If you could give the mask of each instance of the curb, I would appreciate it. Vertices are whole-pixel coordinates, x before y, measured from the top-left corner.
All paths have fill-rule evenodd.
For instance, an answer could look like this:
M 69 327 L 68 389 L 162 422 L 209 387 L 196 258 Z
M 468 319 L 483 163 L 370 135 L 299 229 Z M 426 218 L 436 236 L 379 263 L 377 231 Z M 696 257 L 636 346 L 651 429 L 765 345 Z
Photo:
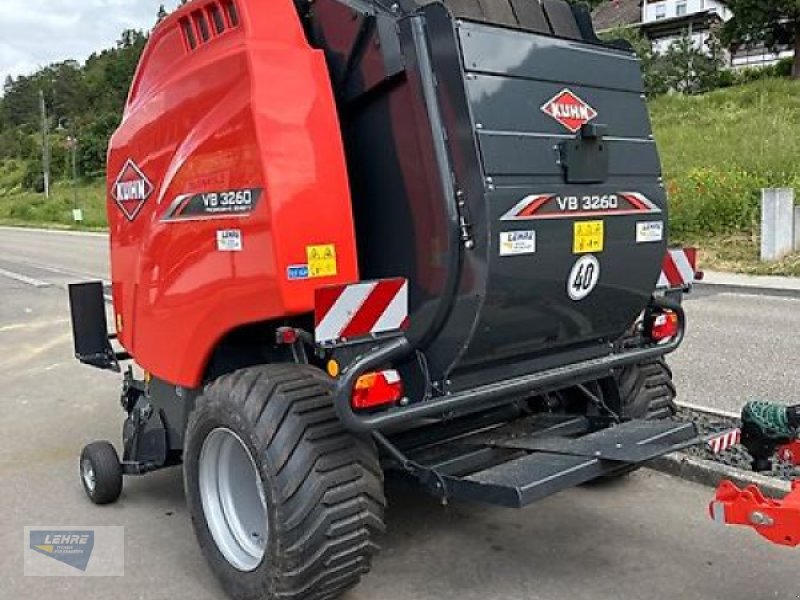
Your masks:
M 704 276 L 702 280 L 694 283 L 697 287 L 751 289 L 790 292 L 800 292 L 800 278 L 788 276 L 755 275 L 709 271 L 704 271 Z
M 741 488 L 751 485 L 756 485 L 767 497 L 782 498 L 791 491 L 791 482 L 784 481 L 753 472 L 746 471 L 723 464 L 679 453 L 673 453 L 655 459 L 646 465 L 651 469 L 695 483 L 715 488 L 724 480 L 731 481 Z M 733 412 L 682 402 L 677 402 L 679 407 L 717 417 L 738 420 L 740 415 Z
M 791 484 L 787 481 L 783 481 L 755 473 L 744 471 L 722 464 L 679 454 L 671 454 L 652 460 L 647 466 L 651 469 L 695 483 L 715 488 L 724 480 L 730 480 L 741 488 L 750 485 L 757 485 L 766 496 L 776 498 L 782 498 L 791 491 Z
M 691 403 L 679 401 L 676 401 L 676 405 L 680 408 L 706 414 L 715 417 L 731 419 L 738 421 L 740 417 L 740 413 L 709 407 L 699 405 Z

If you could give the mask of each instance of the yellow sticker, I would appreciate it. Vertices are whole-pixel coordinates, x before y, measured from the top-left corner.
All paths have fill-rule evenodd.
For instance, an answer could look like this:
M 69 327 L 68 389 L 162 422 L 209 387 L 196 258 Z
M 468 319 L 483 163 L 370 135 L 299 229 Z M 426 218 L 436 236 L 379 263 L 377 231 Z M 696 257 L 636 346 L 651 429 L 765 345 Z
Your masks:
M 309 277 L 314 278 L 328 277 L 337 275 L 338 271 L 335 245 L 334 244 L 322 245 L 308 246 L 306 249 L 309 274 Z
M 594 253 L 602 252 L 604 248 L 604 222 L 600 220 L 596 221 L 583 221 L 574 223 L 573 253 L 577 254 Z

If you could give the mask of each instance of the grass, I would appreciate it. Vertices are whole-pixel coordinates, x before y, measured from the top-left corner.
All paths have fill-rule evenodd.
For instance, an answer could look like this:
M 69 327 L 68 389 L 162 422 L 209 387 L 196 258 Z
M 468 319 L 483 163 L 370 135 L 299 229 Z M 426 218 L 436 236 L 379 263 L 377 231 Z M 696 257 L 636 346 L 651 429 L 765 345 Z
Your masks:
M 70 229 L 93 230 L 107 228 L 105 193 L 105 184 L 101 181 L 80 182 L 76 188 L 77 204 L 83 211 L 83 222 L 77 225 L 73 220 L 72 212 L 73 206 L 73 190 L 70 182 L 56 182 L 51 189 L 51 196 L 48 201 L 42 194 L 14 189 L 4 192 L 0 188 L 0 224 L 23 226 L 37 226 Z
M 659 145 L 670 202 L 670 224 L 673 242 L 699 245 L 703 268 L 767 274 L 800 275 L 800 256 L 795 255 L 777 263 L 763 264 L 759 262 L 759 205 L 761 189 L 765 187 L 792 187 L 800 197 L 800 82 L 783 79 L 767 79 L 698 96 L 667 95 L 654 99 L 650 104 L 655 136 Z
M 799 185 L 800 166 L 797 159 L 800 154 L 800 82 L 783 79 L 765 79 L 752 83 L 696 96 L 665 95 L 651 101 L 650 107 L 655 133 L 661 152 L 665 175 L 671 181 L 686 177 L 698 167 L 718 172 L 742 171 L 772 182 Z
M 759 235 L 742 233 L 736 233 L 709 237 L 689 237 L 681 241 L 683 244 L 700 248 L 700 269 L 705 270 L 735 272 L 756 275 L 779 275 L 800 277 L 800 254 L 792 254 L 781 260 L 771 263 L 763 263 L 759 261 L 760 243 Z

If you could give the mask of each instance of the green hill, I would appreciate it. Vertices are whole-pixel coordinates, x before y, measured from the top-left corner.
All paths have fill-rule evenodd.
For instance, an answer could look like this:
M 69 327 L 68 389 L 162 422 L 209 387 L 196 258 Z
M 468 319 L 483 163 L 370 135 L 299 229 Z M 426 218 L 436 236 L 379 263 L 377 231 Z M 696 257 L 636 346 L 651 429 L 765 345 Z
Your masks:
M 758 272 L 781 272 L 800 274 L 800 258 L 794 257 L 775 265 L 757 265 L 760 191 L 762 187 L 794 187 L 800 198 L 800 82 L 783 79 L 764 79 L 745 85 L 719 90 L 699 96 L 664 95 L 654 99 L 650 105 L 654 128 L 664 167 L 665 178 L 671 201 L 671 226 L 674 240 L 696 242 L 703 248 L 707 266 Z

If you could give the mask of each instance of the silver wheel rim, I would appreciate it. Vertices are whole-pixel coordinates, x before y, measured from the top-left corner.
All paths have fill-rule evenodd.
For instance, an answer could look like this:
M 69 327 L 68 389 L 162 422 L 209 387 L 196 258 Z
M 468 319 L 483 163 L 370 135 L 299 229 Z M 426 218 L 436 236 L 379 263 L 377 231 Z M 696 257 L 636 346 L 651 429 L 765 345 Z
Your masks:
M 93 466 L 90 460 L 88 458 L 82 460 L 81 467 L 81 472 L 84 483 L 86 487 L 90 492 L 94 492 L 96 485 L 96 477 Z
M 268 538 L 268 523 L 265 497 L 262 481 L 252 455 L 243 440 L 234 432 L 226 428 L 216 428 L 204 440 L 199 459 L 199 490 L 207 526 L 220 552 L 229 563 L 238 570 L 247 572 L 256 569 L 263 559 Z

